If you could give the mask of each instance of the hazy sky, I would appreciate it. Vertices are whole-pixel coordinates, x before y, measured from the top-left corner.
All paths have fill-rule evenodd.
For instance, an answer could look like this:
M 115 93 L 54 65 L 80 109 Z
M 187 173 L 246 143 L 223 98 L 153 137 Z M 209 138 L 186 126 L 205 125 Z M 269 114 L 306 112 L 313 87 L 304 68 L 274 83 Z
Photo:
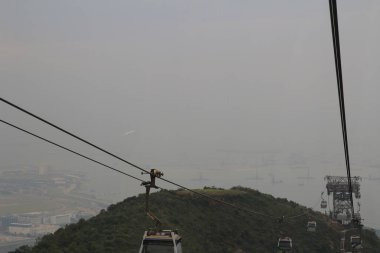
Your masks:
M 142 1 L 27 1 L 9 0 L 0 2 L 0 95 L 142 166 L 161 168 L 167 177 L 193 187 L 203 185 L 196 178 L 208 178 L 202 183 L 226 187 L 237 184 L 250 186 L 276 195 L 288 197 L 311 206 L 323 188 L 323 176 L 328 173 L 345 175 L 343 151 L 328 5 L 328 1 L 279 1 L 216 0 L 212 1 Z M 377 115 L 380 104 L 379 95 L 380 41 L 380 1 L 338 1 L 342 58 L 350 152 L 355 176 L 380 176 L 380 170 L 368 167 L 380 164 L 378 153 L 380 121 Z M 112 194 L 117 199 L 143 191 L 138 183 L 35 140 L 6 126 L 0 126 L 0 158 L 2 167 L 16 167 L 21 164 L 50 165 L 55 168 L 69 168 L 93 173 L 93 184 L 97 191 Z M 136 171 L 102 155 L 50 129 L 1 103 L 1 118 L 12 122 L 138 175 Z M 377 197 L 372 192 L 380 189 L 380 185 L 363 183 L 363 216 L 380 228 Z M 315 178 L 314 183 L 304 185 L 300 195 L 298 177 L 307 173 L 289 169 L 291 158 L 297 157 Z M 260 168 L 260 177 L 266 178 L 266 184 L 253 185 L 247 178 L 254 177 Z M 268 178 L 269 173 L 284 181 L 282 188 L 275 189 Z

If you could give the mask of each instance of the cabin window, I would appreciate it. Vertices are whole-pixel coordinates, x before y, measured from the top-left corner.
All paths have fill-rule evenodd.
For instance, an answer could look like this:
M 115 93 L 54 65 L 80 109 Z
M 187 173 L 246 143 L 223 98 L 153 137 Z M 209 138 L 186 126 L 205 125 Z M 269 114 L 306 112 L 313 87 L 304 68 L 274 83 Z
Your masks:
M 144 241 L 143 249 L 142 253 L 174 253 L 174 246 L 172 241 Z

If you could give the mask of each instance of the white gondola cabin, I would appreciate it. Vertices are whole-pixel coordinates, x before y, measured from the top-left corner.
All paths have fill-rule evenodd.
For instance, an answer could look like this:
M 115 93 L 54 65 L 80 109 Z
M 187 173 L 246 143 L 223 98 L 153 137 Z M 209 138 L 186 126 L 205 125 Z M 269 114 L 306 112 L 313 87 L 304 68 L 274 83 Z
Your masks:
M 160 231 L 146 231 L 143 238 L 139 253 L 182 253 L 181 239 L 182 239 L 180 235 L 174 231 L 170 230 L 164 230 Z
M 327 207 L 327 201 L 326 200 L 322 200 L 321 203 L 321 207 L 322 209 L 326 209 Z
M 310 232 L 316 232 L 316 228 L 317 224 L 316 221 L 308 221 L 307 226 L 307 231 Z
M 282 251 L 280 252 L 292 252 L 293 247 L 292 243 L 292 239 L 289 237 L 281 237 L 283 238 L 279 238 L 277 246 L 278 249 Z

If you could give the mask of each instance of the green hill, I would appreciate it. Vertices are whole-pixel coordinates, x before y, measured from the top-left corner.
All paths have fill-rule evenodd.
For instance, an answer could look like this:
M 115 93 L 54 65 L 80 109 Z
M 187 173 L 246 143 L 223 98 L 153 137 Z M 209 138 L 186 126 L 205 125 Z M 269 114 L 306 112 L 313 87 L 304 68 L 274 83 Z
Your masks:
M 291 219 L 285 219 L 285 222 L 280 224 L 277 219 L 251 214 L 220 205 L 214 202 L 182 190 L 172 191 L 162 191 L 152 194 L 150 204 L 152 210 L 161 220 L 164 224 L 163 228 L 177 228 L 183 238 L 183 249 L 185 253 L 196 253 L 253 252 L 268 253 L 273 252 L 273 248 L 281 231 L 292 237 L 296 252 L 321 253 L 338 252 L 340 236 L 338 225 L 331 225 L 326 216 L 290 201 L 273 197 L 248 188 L 235 187 L 228 190 L 209 188 L 200 191 L 237 205 L 278 217 L 283 216 L 293 216 L 304 213 L 308 214 Z M 144 212 L 144 194 L 137 197 L 130 197 L 119 203 L 111 206 L 105 211 L 87 221 L 81 221 L 76 224 L 69 225 L 53 234 L 45 236 L 33 248 L 23 247 L 13 252 L 22 253 L 120 253 L 138 252 L 144 230 L 152 225 L 152 221 L 147 218 Z M 362 236 L 367 253 L 379 252 L 380 246 L 380 241 L 373 231 L 364 230 Z M 308 219 L 317 220 L 317 233 L 305 232 Z

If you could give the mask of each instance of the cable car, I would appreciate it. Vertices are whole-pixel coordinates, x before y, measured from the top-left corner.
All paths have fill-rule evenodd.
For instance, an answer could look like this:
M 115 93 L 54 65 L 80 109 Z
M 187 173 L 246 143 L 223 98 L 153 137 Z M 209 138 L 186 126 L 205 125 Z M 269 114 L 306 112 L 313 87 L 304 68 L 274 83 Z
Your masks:
M 327 208 L 327 201 L 326 200 L 322 200 L 321 203 L 321 208 L 323 209 Z
M 350 237 L 350 240 L 352 249 L 361 249 L 362 247 L 362 242 L 360 236 L 356 235 L 354 235 Z
M 151 230 L 145 231 L 139 252 L 140 253 L 182 253 L 181 237 L 176 231 L 172 230 L 161 230 L 161 221 L 150 211 L 149 206 L 149 194 L 151 188 L 158 188 L 155 184 L 156 178 L 160 178 L 164 174 L 156 169 L 151 169 L 150 173 L 150 181 L 144 182 L 141 184 L 146 187 L 146 201 L 145 210 L 148 217 L 152 219 L 155 223 L 155 229 Z
M 307 231 L 310 232 L 316 232 L 316 221 L 308 221 L 307 226 Z
M 283 238 L 279 238 L 277 246 L 278 249 L 282 251 L 280 252 L 292 252 L 293 247 L 292 243 L 292 239 L 289 237 L 281 237 Z
M 145 231 L 139 253 L 182 253 L 181 239 L 182 239 L 180 235 L 175 231 L 169 230 L 163 230 L 161 231 Z

